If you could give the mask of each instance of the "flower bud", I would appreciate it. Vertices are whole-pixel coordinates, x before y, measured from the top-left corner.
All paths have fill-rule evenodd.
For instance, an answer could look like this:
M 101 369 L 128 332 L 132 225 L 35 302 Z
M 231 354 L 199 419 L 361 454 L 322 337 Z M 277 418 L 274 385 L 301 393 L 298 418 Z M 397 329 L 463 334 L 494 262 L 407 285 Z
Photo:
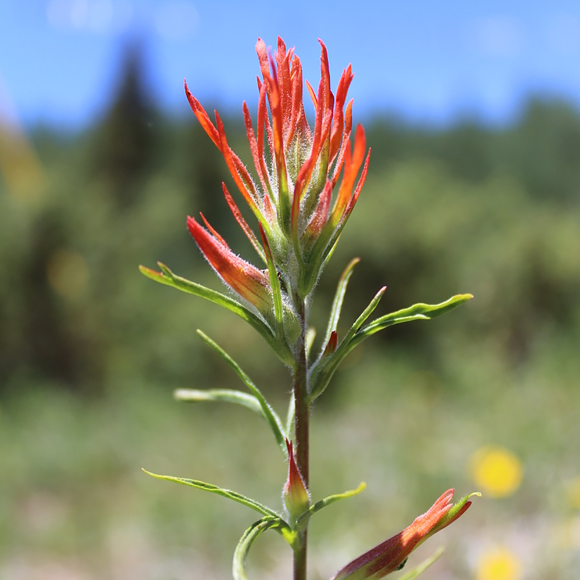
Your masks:
M 351 562 L 336 574 L 331 580 L 377 580 L 403 567 L 410 553 L 424 541 L 460 517 L 471 505 L 470 497 L 479 493 L 467 495 L 454 505 L 451 502 L 454 490 L 450 489 L 443 494 L 427 512 L 416 518 L 414 522 L 401 532 L 375 547 Z
M 288 454 L 288 460 L 289 468 L 287 481 L 283 489 L 283 501 L 290 517 L 291 525 L 294 525 L 301 514 L 309 508 L 310 504 L 310 496 L 295 461 L 292 443 L 286 439 Z
M 188 229 L 195 240 L 201 252 L 223 281 L 235 292 L 249 303 L 256 307 L 265 317 L 271 316 L 273 305 L 268 274 L 247 262 L 232 252 L 223 239 L 215 230 L 207 231 L 193 217 L 188 217 L 187 221 Z

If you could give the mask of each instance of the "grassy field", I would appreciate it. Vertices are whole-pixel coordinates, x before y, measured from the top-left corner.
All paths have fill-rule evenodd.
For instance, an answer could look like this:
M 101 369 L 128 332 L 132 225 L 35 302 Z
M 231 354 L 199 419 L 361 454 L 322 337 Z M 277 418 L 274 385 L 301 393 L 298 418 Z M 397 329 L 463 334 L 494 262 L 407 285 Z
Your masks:
M 415 561 L 441 545 L 450 545 L 448 552 L 428 573 L 433 579 L 478 578 L 485 561 L 501 548 L 520 563 L 525 578 L 576 578 L 578 567 L 580 510 L 577 445 L 580 429 L 577 419 L 580 395 L 575 383 L 580 367 L 560 369 L 560 383 L 554 383 L 549 361 L 539 360 L 511 377 L 490 360 L 461 360 L 445 377 L 428 368 L 415 369 L 397 352 L 367 349 L 341 373 L 330 398 L 315 409 L 313 428 L 313 494 L 315 498 L 354 487 L 363 479 L 369 487 L 362 495 L 324 510 L 312 523 L 312 579 L 328 578 L 343 562 L 399 530 L 427 508 L 444 489 L 454 486 L 460 495 L 478 488 L 471 462 L 476 451 L 490 444 L 513 452 L 524 470 L 521 484 L 506 497 L 493 497 L 495 482 L 462 520 L 422 548 Z M 47 387 L 12 396 L 0 410 L 0 454 L 3 466 L 0 482 L 0 579 L 12 580 L 228 578 L 231 552 L 243 530 L 253 521 L 252 513 L 223 499 L 147 477 L 139 468 L 217 483 L 255 497 L 275 507 L 280 507 L 280 492 L 286 468 L 262 421 L 243 409 L 215 406 L 194 406 L 172 401 L 171 392 L 149 385 L 120 384 L 107 395 L 87 399 Z M 250 559 L 256 578 L 280 578 L 291 564 L 284 543 L 277 537 L 265 538 Z

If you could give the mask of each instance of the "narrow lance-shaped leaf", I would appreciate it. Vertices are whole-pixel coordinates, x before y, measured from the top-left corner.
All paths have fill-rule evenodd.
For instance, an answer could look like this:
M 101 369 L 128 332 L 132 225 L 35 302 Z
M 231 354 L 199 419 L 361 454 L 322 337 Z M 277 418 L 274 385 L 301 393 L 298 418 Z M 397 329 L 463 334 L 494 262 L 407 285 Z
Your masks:
M 332 495 L 316 502 L 312 505 L 299 517 L 295 527 L 298 530 L 304 527 L 307 523 L 312 515 L 322 509 L 340 500 L 349 498 L 359 494 L 366 489 L 366 484 L 362 481 L 356 489 Z
M 292 354 L 286 345 L 277 340 L 269 326 L 255 314 L 237 301 L 221 293 L 176 275 L 164 264 L 158 263 L 162 272 L 157 272 L 143 266 L 139 268 L 142 274 L 157 282 L 177 289 L 183 292 L 198 296 L 225 308 L 236 314 L 251 325 L 266 341 L 282 362 L 291 366 L 294 362 Z
M 376 294 L 373 298 L 369 304 L 353 324 L 349 330 L 343 342 L 349 342 L 368 318 L 374 311 L 378 305 L 387 288 L 386 286 L 383 286 Z
M 448 312 L 472 298 L 472 294 L 463 294 L 455 296 L 440 304 L 432 305 L 420 303 L 381 317 L 370 323 L 352 332 L 358 321 L 352 328 L 331 357 L 321 360 L 319 365 L 313 369 L 311 400 L 317 398 L 325 389 L 334 373 L 344 358 L 359 344 L 365 339 L 379 331 L 394 325 L 419 320 L 429 320 Z
M 286 524 L 279 518 L 273 517 L 266 517 L 254 523 L 251 527 L 246 530 L 237 545 L 234 553 L 232 569 L 234 580 L 248 580 L 245 571 L 245 562 L 251 547 L 254 542 L 261 534 L 269 529 L 282 527 Z
M 225 389 L 209 389 L 205 390 L 191 389 L 177 389 L 174 393 L 174 398 L 180 401 L 187 402 L 223 402 L 234 403 L 245 407 L 265 417 L 262 406 L 255 396 L 237 390 Z
M 313 400 L 319 396 L 327 385 L 329 381 L 323 382 L 320 378 L 327 369 L 335 367 L 350 351 L 349 346 L 360 328 L 376 308 L 386 290 L 386 285 L 378 291 L 369 304 L 353 324 L 343 339 L 338 347 L 330 357 L 320 357 L 312 368 L 311 387 L 310 400 Z
M 416 567 L 398 579 L 399 580 L 413 580 L 422 573 L 428 568 L 437 560 L 438 560 L 443 553 L 446 548 L 442 547 L 437 550 L 428 558 L 422 562 Z
M 347 287 L 355 266 L 359 263 L 360 259 L 358 258 L 353 258 L 349 263 L 343 272 L 339 280 L 333 301 L 330 316 L 324 338 L 322 344 L 321 355 L 329 341 L 332 333 L 337 330 L 343 302 Z
M 392 325 L 406 322 L 410 319 L 415 320 L 426 320 L 435 318 L 449 312 L 465 302 L 473 298 L 473 294 L 463 294 L 454 296 L 442 303 L 434 305 L 419 303 L 407 308 L 381 317 L 367 325 L 359 331 L 359 336 L 369 336 Z
M 156 474 L 143 469 L 144 472 L 152 477 L 163 480 L 170 481 L 219 495 L 251 508 L 264 515 L 279 519 L 279 514 L 273 510 L 252 499 L 245 496 L 234 491 L 201 481 L 186 478 L 182 478 L 171 476 Z
M 198 335 L 227 362 L 258 401 L 262 410 L 262 412 L 267 421 L 278 444 L 285 456 L 287 458 L 286 440 L 286 436 L 280 419 L 258 388 L 230 355 L 204 333 L 200 330 L 197 330 Z

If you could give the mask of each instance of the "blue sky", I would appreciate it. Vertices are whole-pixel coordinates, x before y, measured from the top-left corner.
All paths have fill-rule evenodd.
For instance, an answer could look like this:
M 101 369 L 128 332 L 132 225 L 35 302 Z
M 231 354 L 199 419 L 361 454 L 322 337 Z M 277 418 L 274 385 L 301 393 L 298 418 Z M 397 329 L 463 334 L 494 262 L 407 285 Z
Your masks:
M 580 106 L 580 8 L 579 0 L 525 1 L 474 0 L 292 1 L 282 3 L 215 0 L 208 2 L 187 0 L 0 0 L 0 118 L 29 125 L 40 121 L 72 129 L 88 124 L 105 108 L 117 77 L 121 50 L 130 38 L 140 38 L 145 43 L 150 87 L 155 98 L 170 112 L 186 112 L 182 85 L 184 76 L 199 99 L 239 110 L 242 100 L 255 101 L 258 68 L 254 48 L 258 35 L 273 46 L 279 34 L 301 56 L 307 79 L 319 82 L 319 37 L 327 43 L 334 87 L 342 69 L 350 62 L 356 75 L 350 93 L 355 100 L 355 114 L 366 115 L 376 112 L 397 113 L 415 122 L 449 123 L 459 116 L 476 116 L 495 123 L 512 119 L 529 93 L 564 97 Z

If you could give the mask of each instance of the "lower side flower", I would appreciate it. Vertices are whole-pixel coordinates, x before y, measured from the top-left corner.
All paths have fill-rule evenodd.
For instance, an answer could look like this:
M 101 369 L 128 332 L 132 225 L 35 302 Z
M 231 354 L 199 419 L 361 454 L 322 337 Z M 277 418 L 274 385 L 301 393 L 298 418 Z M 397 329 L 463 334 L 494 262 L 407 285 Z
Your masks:
M 439 498 L 427 512 L 416 518 L 412 524 L 399 533 L 360 556 L 348 564 L 330 580 L 377 580 L 389 574 L 402 568 L 411 552 L 427 539 L 450 524 L 461 516 L 471 505 L 470 497 L 479 493 L 467 495 L 456 504 L 451 502 L 455 489 L 450 489 Z
M 270 281 L 267 271 L 261 270 L 250 264 L 232 252 L 226 243 L 213 228 L 209 231 L 205 229 L 193 218 L 188 216 L 187 225 L 190 232 L 204 256 L 227 286 L 249 303 L 256 307 L 259 312 L 267 318 L 273 313 L 273 301 L 270 288 Z M 209 224 L 205 222 L 209 229 Z

